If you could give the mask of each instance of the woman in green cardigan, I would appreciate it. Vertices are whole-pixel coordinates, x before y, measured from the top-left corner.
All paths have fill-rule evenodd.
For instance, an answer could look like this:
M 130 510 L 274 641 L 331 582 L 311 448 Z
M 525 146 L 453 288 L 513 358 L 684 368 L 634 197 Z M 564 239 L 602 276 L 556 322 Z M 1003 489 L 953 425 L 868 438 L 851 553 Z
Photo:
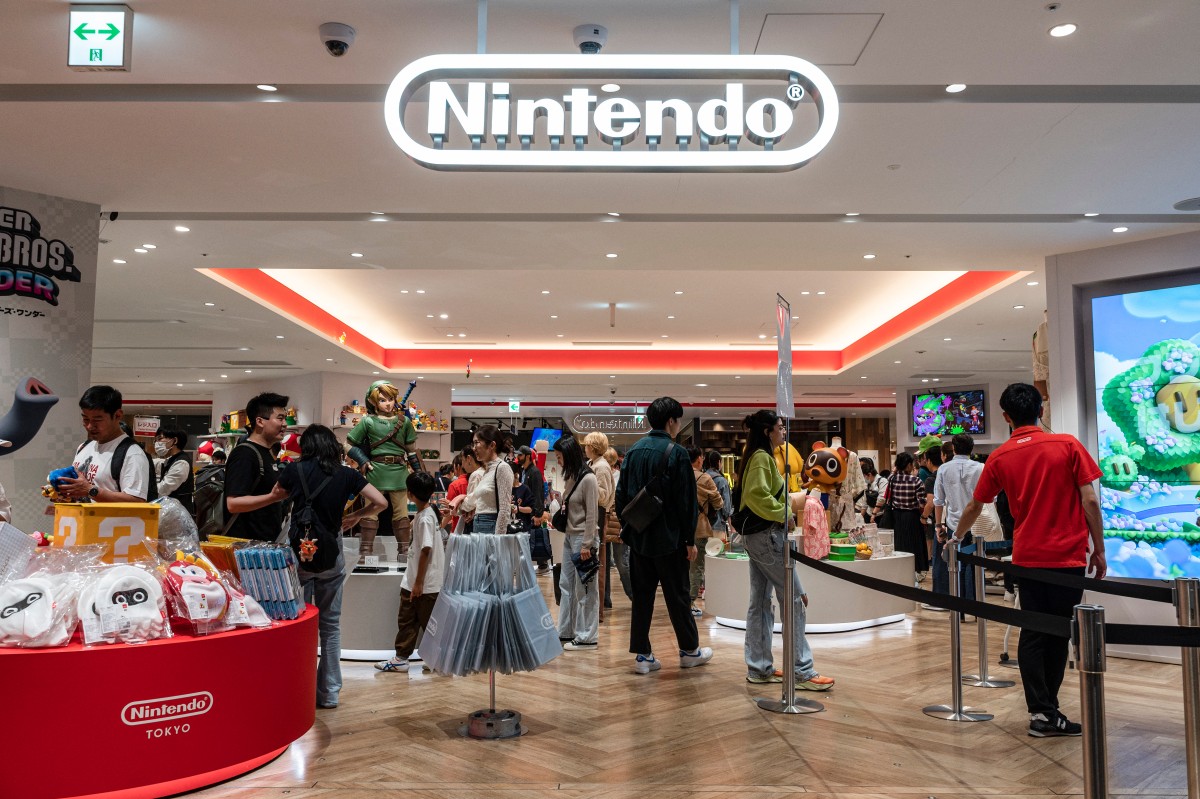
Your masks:
M 753 515 L 743 522 L 743 539 L 750 570 L 750 599 L 746 617 L 745 656 L 748 683 L 781 682 L 773 668 L 772 643 L 774 617 L 770 594 L 773 588 L 780 607 L 784 606 L 787 534 L 790 512 L 783 478 L 771 453 L 785 442 L 786 430 L 783 419 L 770 410 L 760 410 L 745 418 L 743 425 L 748 434 L 738 477 L 740 489 L 740 508 L 748 509 Z M 803 591 L 798 576 L 793 572 L 793 636 L 796 643 L 795 676 L 798 690 L 826 691 L 835 684 L 833 678 L 820 675 L 814 668 L 813 655 L 805 634 L 807 596 Z

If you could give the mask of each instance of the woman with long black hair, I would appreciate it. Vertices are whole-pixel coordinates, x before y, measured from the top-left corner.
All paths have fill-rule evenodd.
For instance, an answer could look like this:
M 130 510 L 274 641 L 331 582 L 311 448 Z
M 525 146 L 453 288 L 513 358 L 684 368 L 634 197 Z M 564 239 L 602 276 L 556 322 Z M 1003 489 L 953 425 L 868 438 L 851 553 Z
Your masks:
M 384 497 L 358 470 L 344 465 L 342 445 L 328 427 L 314 423 L 300 437 L 301 459 L 285 467 L 279 476 L 279 486 L 289 492 L 293 505 L 293 525 L 296 525 L 297 512 L 304 508 L 310 495 L 314 527 L 322 530 L 337 531 L 337 556 L 333 565 L 321 571 L 307 571 L 302 563 L 298 573 L 306 602 L 318 607 L 320 652 L 317 676 L 317 706 L 323 708 L 337 707 L 342 681 L 340 666 L 340 617 L 343 585 L 346 577 L 341 535 L 369 514 L 377 514 L 388 504 Z M 347 500 L 361 493 L 366 501 L 366 507 L 343 516 Z
M 912 454 L 902 451 L 895 459 L 895 469 L 879 499 L 872 515 L 873 520 L 886 506 L 891 510 L 895 551 L 912 552 L 914 559 L 915 577 L 920 580 L 929 567 L 926 540 L 920 517 L 926 501 L 926 490 L 923 482 L 915 473 L 915 460 Z
M 586 462 L 583 449 L 572 435 L 564 435 L 553 446 L 559 456 L 565 483 L 564 504 L 567 516 L 560 577 L 561 600 L 558 627 L 559 638 L 564 641 L 564 649 L 594 651 L 598 643 L 599 605 L 598 579 L 594 577 L 585 585 L 580 577 L 574 558 L 578 554 L 580 564 L 598 557 L 598 485 L 596 476 Z
M 511 517 L 511 504 L 513 481 L 513 470 L 502 456 L 512 451 L 511 438 L 495 425 L 484 425 L 475 431 L 472 444 L 475 457 L 481 468 L 481 474 L 477 482 L 472 478 L 470 490 L 461 507 L 466 512 L 472 514 L 472 534 L 485 534 L 506 533 Z
M 765 409 L 746 417 L 742 425 L 748 434 L 738 477 L 740 500 L 738 510 L 745 509 L 749 511 L 740 528 L 750 568 L 750 599 L 746 618 L 745 655 L 748 683 L 780 682 L 782 678 L 775 675 L 772 652 L 774 613 L 771 601 L 772 588 L 781 609 L 784 605 L 788 519 L 791 515 L 784 480 L 771 453 L 786 441 L 784 421 L 773 412 Z M 793 635 L 796 653 L 794 667 L 796 689 L 826 691 L 834 685 L 834 679 L 819 674 L 814 668 L 813 655 L 805 634 L 807 597 L 793 569 Z

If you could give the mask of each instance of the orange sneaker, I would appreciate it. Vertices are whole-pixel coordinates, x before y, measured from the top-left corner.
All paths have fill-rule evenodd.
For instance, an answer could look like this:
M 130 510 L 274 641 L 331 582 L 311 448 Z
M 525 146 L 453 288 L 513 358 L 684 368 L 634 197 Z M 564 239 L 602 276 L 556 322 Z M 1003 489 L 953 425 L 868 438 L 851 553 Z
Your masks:
M 799 689 L 813 691 L 826 691 L 833 687 L 836 681 L 833 678 L 816 674 L 804 682 L 797 681 L 796 688 Z

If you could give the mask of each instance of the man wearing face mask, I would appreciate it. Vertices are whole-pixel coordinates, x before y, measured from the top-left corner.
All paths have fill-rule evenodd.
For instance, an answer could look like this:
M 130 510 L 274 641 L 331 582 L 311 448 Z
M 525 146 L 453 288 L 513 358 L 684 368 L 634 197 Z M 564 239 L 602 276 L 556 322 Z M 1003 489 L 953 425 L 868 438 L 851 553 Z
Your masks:
M 190 514 L 194 512 L 193 500 L 194 480 L 191 461 L 187 454 L 181 450 L 187 445 L 188 436 L 185 431 L 174 429 L 161 429 L 157 432 L 154 447 L 155 456 L 162 461 L 158 473 L 157 484 L 158 496 L 163 497 L 169 496 L 179 501 Z

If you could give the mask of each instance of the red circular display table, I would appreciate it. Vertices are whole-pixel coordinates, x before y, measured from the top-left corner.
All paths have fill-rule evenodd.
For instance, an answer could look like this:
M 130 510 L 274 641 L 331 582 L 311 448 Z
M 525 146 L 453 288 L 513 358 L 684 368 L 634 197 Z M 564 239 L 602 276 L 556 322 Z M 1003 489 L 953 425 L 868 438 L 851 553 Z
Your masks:
M 310 605 L 299 619 L 261 630 L 238 630 L 205 637 L 180 636 L 139 645 L 81 646 L 34 650 L 0 649 L 0 682 L 4 695 L 0 742 L 7 766 L 0 771 L 0 797 L 27 799 L 65 799 L 73 796 L 148 799 L 192 790 L 243 774 L 275 758 L 310 728 L 314 720 L 317 654 L 317 611 Z

